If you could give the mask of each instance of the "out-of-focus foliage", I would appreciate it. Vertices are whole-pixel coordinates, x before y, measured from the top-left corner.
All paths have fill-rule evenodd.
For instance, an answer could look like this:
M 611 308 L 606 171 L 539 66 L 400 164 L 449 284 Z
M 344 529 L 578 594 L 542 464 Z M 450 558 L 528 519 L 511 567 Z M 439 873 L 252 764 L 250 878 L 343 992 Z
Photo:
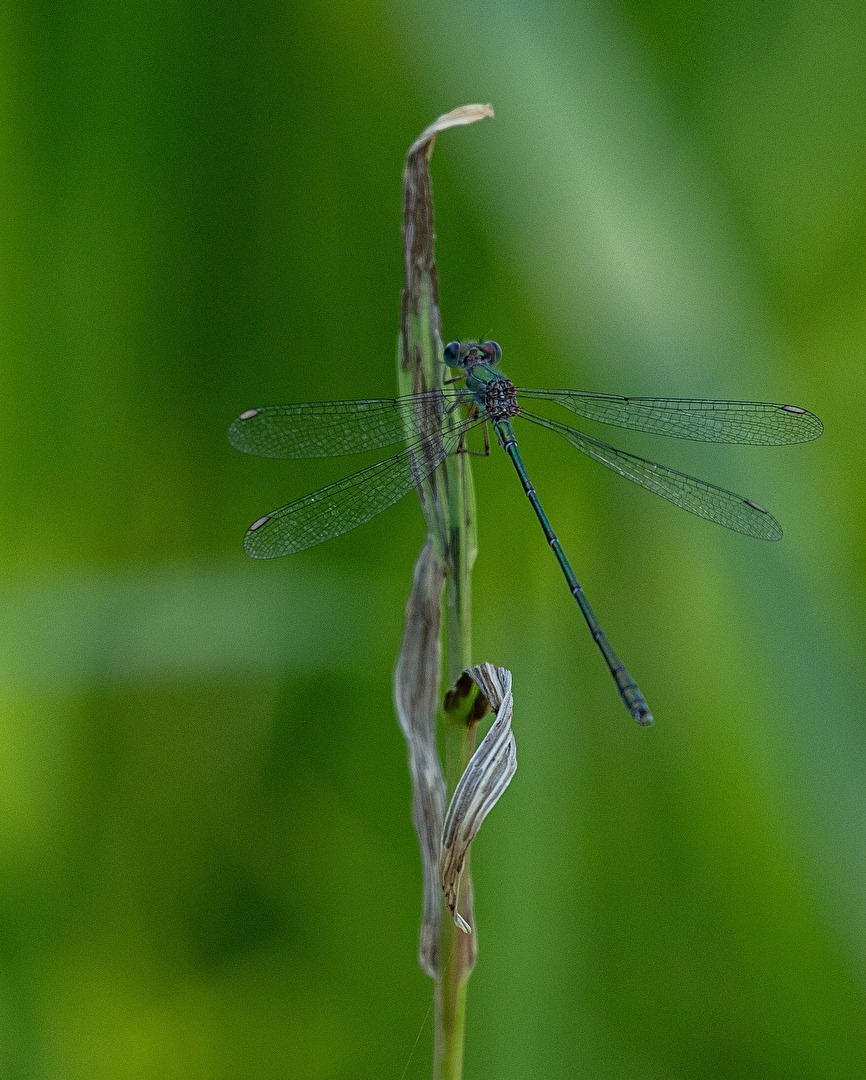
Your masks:
M 480 954 L 469 997 L 466 1080 L 583 1076 L 599 1080 L 838 1080 L 866 1073 L 866 784 L 862 405 L 866 344 L 866 12 L 850 0 L 765 5 L 541 0 L 135 4 L 13 4 L 3 19 L 0 109 L 0 348 L 3 362 L 0 796 L 0 1074 L 13 1080 L 351 1080 L 400 1076 L 426 1009 L 431 985 L 415 964 L 421 886 L 402 743 L 389 685 L 423 519 L 413 499 L 331 544 L 269 565 L 244 560 L 239 541 L 253 518 L 350 470 L 353 461 L 290 463 L 243 458 L 224 439 L 231 418 L 254 404 L 392 394 L 401 279 L 399 179 L 407 146 L 434 116 L 465 101 L 492 101 L 497 120 L 441 137 L 434 160 L 444 331 L 448 337 L 496 336 L 516 382 L 634 393 L 786 400 L 814 408 L 828 426 L 820 443 L 787 449 L 711 448 L 624 433 L 618 444 L 743 491 L 780 516 L 786 539 L 763 546 L 690 517 L 602 471 L 545 433 L 523 432 L 522 450 L 547 509 L 614 643 L 645 691 L 658 723 L 642 732 L 626 717 L 503 454 L 477 463 L 480 553 L 475 574 L 475 657 L 512 668 L 520 770 L 473 853 Z M 406 1076 L 430 1074 L 426 1032 Z

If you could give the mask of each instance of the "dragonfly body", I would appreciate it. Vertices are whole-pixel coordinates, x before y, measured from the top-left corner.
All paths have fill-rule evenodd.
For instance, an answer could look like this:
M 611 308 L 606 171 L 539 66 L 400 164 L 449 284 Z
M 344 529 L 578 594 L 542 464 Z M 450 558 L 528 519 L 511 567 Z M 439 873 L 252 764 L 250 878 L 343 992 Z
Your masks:
M 643 695 L 613 649 L 594 612 L 568 560 L 545 512 L 522 459 L 511 420 L 521 412 L 517 399 L 517 388 L 494 367 L 502 353 L 497 343 L 487 342 L 481 346 L 471 343 L 464 345 L 454 342 L 445 348 L 446 363 L 457 364 L 463 369 L 467 388 L 477 409 L 491 422 L 500 445 L 511 459 L 526 494 L 591 633 L 602 654 L 626 707 L 639 724 L 650 724 L 653 718 Z
M 633 398 L 579 391 L 518 388 L 499 371 L 501 348 L 493 341 L 448 344 L 442 358 L 464 384 L 401 398 L 295 404 L 246 410 L 232 425 L 228 435 L 233 445 L 244 452 L 282 458 L 339 456 L 405 443 L 402 451 L 258 519 L 248 529 L 243 546 L 253 558 L 269 558 L 299 551 L 339 535 L 372 518 L 419 485 L 452 453 L 463 452 L 468 431 L 488 422 L 512 462 L 548 541 L 627 708 L 640 724 L 653 720 L 644 698 L 617 657 L 597 619 L 543 509 L 519 451 L 512 421 L 519 417 L 556 432 L 589 457 L 690 512 L 750 536 L 776 541 L 783 534 L 777 521 L 755 501 L 662 465 L 622 451 L 584 432 L 527 410 L 525 401 L 550 401 L 593 421 L 691 440 L 762 445 L 781 445 L 814 440 L 824 429 L 818 417 L 799 406 L 772 403 L 660 398 Z

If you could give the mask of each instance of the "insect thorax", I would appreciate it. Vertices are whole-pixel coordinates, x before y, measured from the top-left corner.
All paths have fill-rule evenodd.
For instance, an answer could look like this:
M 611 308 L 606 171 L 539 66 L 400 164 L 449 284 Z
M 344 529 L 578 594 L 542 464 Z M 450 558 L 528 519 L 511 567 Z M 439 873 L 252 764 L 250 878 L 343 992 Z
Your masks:
M 516 387 L 506 378 L 496 378 L 487 383 L 485 390 L 485 411 L 490 420 L 494 422 L 507 420 L 519 414 L 520 410 L 516 396 Z

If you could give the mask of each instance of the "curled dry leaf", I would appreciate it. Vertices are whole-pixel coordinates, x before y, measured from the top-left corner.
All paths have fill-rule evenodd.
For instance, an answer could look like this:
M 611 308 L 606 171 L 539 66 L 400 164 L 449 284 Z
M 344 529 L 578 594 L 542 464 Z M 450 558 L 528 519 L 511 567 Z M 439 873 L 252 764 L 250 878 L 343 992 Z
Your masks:
M 508 786 L 516 770 L 516 745 L 511 726 L 513 712 L 512 679 L 510 671 L 485 663 L 468 669 L 469 676 L 473 679 L 496 714 L 495 720 L 470 760 L 455 790 L 445 818 L 439 862 L 440 883 L 448 906 L 458 927 L 467 933 L 472 929 L 457 909 L 461 874 L 468 849 L 487 815 Z
M 412 591 L 407 607 L 404 637 L 395 675 L 395 697 L 400 723 L 407 741 L 413 789 L 413 820 L 421 847 L 424 878 L 424 904 L 420 943 L 420 965 L 432 978 L 438 978 L 441 905 L 438 866 L 446 787 L 436 743 L 436 726 L 441 678 L 441 603 L 446 574 L 450 577 L 455 595 L 466 582 L 474 553 L 474 534 L 468 507 L 465 455 L 457 461 L 446 460 L 418 488 L 428 527 L 428 539 L 416 565 Z M 488 106 L 469 105 L 437 118 L 410 147 L 403 178 L 403 241 L 405 281 L 402 297 L 398 376 L 401 395 L 434 391 L 442 386 L 443 372 L 432 194 L 428 163 L 437 134 L 453 127 L 472 123 L 493 114 Z M 447 610 L 458 610 L 453 596 Z
M 435 237 L 432 193 L 429 164 L 436 136 L 450 128 L 470 124 L 494 114 L 488 105 L 465 105 L 441 116 L 425 129 L 409 148 L 403 179 L 403 248 L 405 280 L 401 301 L 401 327 L 399 351 L 399 382 L 401 394 L 418 394 L 441 388 L 443 375 L 438 276 L 435 258 Z M 424 481 L 419 491 L 429 531 L 435 539 L 440 556 L 448 562 L 451 573 L 458 577 L 449 524 L 449 511 L 462 501 L 460 490 L 466 483 L 456 475 L 467 466 L 464 461 L 447 462 Z M 460 548 L 466 548 L 465 536 Z
M 441 662 L 441 598 L 445 572 L 430 540 L 423 547 L 415 567 L 412 588 L 406 609 L 403 640 L 394 678 L 395 701 L 399 722 L 407 742 L 412 789 L 412 815 L 422 854 L 423 884 L 423 908 L 418 963 L 434 979 L 438 970 L 438 948 L 441 911 L 438 864 L 445 800 L 445 782 L 437 749 L 436 730 Z

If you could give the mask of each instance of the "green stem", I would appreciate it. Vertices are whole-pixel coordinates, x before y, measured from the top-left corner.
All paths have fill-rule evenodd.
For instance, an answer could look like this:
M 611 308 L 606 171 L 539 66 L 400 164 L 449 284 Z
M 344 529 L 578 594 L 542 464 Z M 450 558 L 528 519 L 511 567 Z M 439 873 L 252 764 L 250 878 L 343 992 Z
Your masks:
M 457 454 L 447 462 L 449 501 L 447 577 L 445 591 L 446 615 L 445 619 L 447 655 L 446 674 L 448 688 L 455 687 L 462 674 L 472 664 L 471 585 L 471 569 L 476 556 L 475 530 L 473 525 L 474 507 L 474 490 L 466 454 Z M 451 779 L 456 784 L 460 774 L 453 778 L 445 771 L 450 793 L 453 789 Z
M 463 935 L 453 922 L 449 911 L 443 910 L 442 934 L 440 940 L 442 963 L 440 974 L 435 990 L 436 1039 L 433 1076 L 435 1080 L 461 1080 L 462 1072 L 467 984 L 469 975 L 462 976 L 460 971 L 459 946 L 455 939 Z
M 471 475 L 465 455 L 457 455 L 449 464 L 450 515 L 448 575 L 445 587 L 446 668 L 449 687 L 456 688 L 464 671 L 471 665 L 471 569 L 476 553 L 471 508 L 475 507 Z M 443 901 L 439 947 L 440 969 L 435 991 L 435 1025 L 434 1080 L 461 1080 L 468 980 L 474 965 L 475 940 L 456 927 L 451 913 Z M 448 699 L 443 710 L 444 770 L 448 802 L 474 751 L 477 724 L 466 707 L 474 697 L 476 688 L 472 686 L 472 698 L 465 697 L 449 707 Z M 467 914 L 471 914 L 471 875 L 468 854 L 462 878 L 464 884 L 459 907 Z

